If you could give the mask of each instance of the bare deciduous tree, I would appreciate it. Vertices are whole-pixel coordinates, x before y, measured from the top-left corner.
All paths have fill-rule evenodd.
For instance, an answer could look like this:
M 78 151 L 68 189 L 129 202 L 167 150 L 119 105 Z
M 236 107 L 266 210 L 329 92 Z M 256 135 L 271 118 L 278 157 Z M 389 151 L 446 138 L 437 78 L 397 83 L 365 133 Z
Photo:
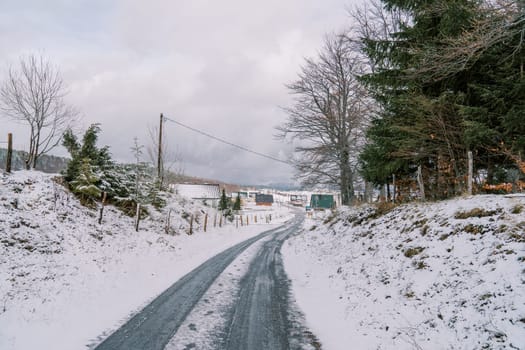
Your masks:
M 349 204 L 354 197 L 354 188 L 356 159 L 364 138 L 364 127 L 367 123 L 370 106 L 370 100 L 366 90 L 356 77 L 363 72 L 364 67 L 360 57 L 356 53 L 344 35 L 333 35 L 326 38 L 324 47 L 317 60 L 307 59 L 298 80 L 288 85 L 289 90 L 296 96 L 294 106 L 285 109 L 288 114 L 288 120 L 278 128 L 280 138 L 289 137 L 300 140 L 301 144 L 295 150 L 299 157 L 294 163 L 298 177 L 306 185 L 326 184 L 339 186 L 343 205 Z
M 32 55 L 20 58 L 20 65 L 18 69 L 10 68 L 6 80 L 0 88 L 0 107 L 6 116 L 14 120 L 28 125 L 30 130 L 28 157 L 25 160 L 27 170 L 37 165 L 38 158 L 59 144 L 63 133 L 76 120 L 77 112 L 63 101 L 67 91 L 58 70 L 48 60 L 41 56 Z

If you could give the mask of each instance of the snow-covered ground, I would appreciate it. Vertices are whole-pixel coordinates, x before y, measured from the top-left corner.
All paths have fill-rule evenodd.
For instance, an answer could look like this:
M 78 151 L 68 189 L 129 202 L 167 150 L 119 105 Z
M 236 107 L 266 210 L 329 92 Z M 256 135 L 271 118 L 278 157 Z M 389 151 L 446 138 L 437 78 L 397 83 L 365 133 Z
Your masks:
M 350 349 L 525 349 L 525 226 L 525 196 L 510 197 L 486 195 L 434 203 L 402 205 L 381 216 L 372 207 L 344 208 L 334 215 L 327 213 L 306 221 L 303 232 L 287 241 L 283 248 L 285 267 L 292 280 L 293 293 L 300 307 L 306 315 L 307 323 L 327 350 Z
M 237 228 L 231 223 L 220 228 L 214 226 L 214 209 L 179 198 L 172 198 L 162 214 L 151 210 L 152 217 L 143 221 L 139 233 L 135 232 L 132 219 L 110 206 L 105 207 L 103 223 L 98 225 L 98 211 L 85 208 L 61 186 L 52 181 L 52 176 L 36 172 L 17 172 L 10 176 L 0 176 L 0 349 L 83 349 L 98 343 L 101 336 L 114 330 L 127 319 L 182 276 L 210 257 L 239 242 L 278 225 L 294 215 L 285 207 L 259 208 L 247 208 L 246 213 L 250 215 L 250 225 Z M 171 209 L 171 235 L 164 233 L 166 212 Z M 189 229 L 188 219 L 192 213 L 198 220 L 194 225 L 194 235 L 186 235 Z M 209 215 L 207 232 L 203 232 L 204 215 L 207 211 Z M 272 224 L 266 224 L 264 218 L 272 213 Z M 259 219 L 255 225 L 253 215 L 257 215 Z

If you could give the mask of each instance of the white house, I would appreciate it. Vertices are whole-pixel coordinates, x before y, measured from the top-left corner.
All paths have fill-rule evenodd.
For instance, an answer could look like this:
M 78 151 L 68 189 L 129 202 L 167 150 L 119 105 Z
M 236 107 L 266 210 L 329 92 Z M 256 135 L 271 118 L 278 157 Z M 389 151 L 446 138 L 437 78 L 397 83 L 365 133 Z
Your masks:
M 202 201 L 204 204 L 209 205 L 213 207 L 217 207 L 221 196 L 220 186 L 217 184 L 174 184 L 171 186 L 175 193 L 183 197 L 190 199 Z

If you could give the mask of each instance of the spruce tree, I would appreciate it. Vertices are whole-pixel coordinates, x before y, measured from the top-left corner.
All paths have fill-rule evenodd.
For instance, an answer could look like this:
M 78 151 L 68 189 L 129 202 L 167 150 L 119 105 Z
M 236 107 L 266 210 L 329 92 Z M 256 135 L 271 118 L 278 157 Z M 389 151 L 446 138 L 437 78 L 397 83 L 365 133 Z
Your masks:
M 237 196 L 235 201 L 233 205 L 233 210 L 241 210 L 241 202 L 240 193 L 237 193 Z
M 88 158 L 85 158 L 81 160 L 77 176 L 70 184 L 74 193 L 78 195 L 81 201 L 85 205 L 90 205 L 100 198 L 102 192 L 96 184 L 99 182 L 99 178 L 95 174 Z
M 229 201 L 226 195 L 225 190 L 223 187 L 219 203 L 219 210 L 223 211 L 227 209 L 228 209 L 229 205 Z
M 129 185 L 128 174 L 123 166 L 118 166 L 112 161 L 108 146 L 100 148 L 96 145 L 98 139 L 98 135 L 101 130 L 99 124 L 92 124 L 85 132 L 82 138 L 82 144 L 70 129 L 66 131 L 63 137 L 63 145 L 70 154 L 71 158 L 64 173 L 64 180 L 73 187 L 72 183 L 79 180 L 79 177 L 85 169 L 85 160 L 88 160 L 90 167 L 90 171 L 96 176 L 96 180 L 93 184 L 101 191 L 106 191 L 109 199 L 126 199 L 129 195 Z

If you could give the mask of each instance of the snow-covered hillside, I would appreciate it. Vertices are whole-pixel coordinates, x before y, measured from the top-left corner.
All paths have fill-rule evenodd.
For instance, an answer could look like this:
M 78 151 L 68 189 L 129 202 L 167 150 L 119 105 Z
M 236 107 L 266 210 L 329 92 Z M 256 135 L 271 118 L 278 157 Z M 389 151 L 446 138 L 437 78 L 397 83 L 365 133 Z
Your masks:
M 295 296 L 307 319 L 309 325 L 323 343 L 323 349 L 525 349 L 525 226 L 525 196 L 510 197 L 486 195 L 434 203 L 401 205 L 382 215 L 373 207 L 347 208 L 334 215 L 327 213 L 321 218 L 307 220 L 303 232 L 288 241 L 283 248 L 285 267 L 291 279 Z
M 274 227 L 292 215 L 286 208 L 271 208 L 272 224 L 265 224 L 261 218 L 257 224 L 236 228 L 234 224 L 213 228 L 213 209 L 190 201 L 172 197 L 162 213 L 150 210 L 151 216 L 141 222 L 140 232 L 135 232 L 132 219 L 111 206 L 106 207 L 102 224 L 98 224 L 98 211 L 85 208 L 66 190 L 52 180 L 52 176 L 36 172 L 21 171 L 9 176 L 0 175 L 0 349 L 81 349 L 98 342 L 97 337 L 113 330 L 130 316 L 131 311 L 139 309 L 183 275 L 210 257 L 232 245 Z M 190 214 L 201 217 L 194 225 L 195 234 L 187 236 Z M 166 212 L 172 209 L 170 236 L 164 233 Z M 207 233 L 202 230 L 204 212 L 210 212 Z M 265 217 L 265 212 L 257 211 L 258 216 Z

